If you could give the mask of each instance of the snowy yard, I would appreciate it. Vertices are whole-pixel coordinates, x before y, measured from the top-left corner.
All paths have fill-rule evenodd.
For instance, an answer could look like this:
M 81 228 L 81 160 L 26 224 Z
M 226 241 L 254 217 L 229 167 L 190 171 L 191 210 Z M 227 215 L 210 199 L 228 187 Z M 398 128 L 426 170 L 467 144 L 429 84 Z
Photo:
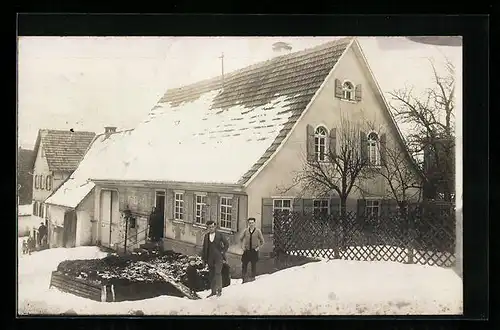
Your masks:
M 288 269 L 271 274 L 258 277 L 256 281 L 242 285 L 239 280 L 233 280 L 231 286 L 224 289 L 222 297 L 198 300 L 165 296 L 140 301 L 111 303 L 96 302 L 61 292 L 56 289 L 48 289 L 51 273 L 61 261 L 71 259 L 82 259 L 101 258 L 107 255 L 96 247 L 80 247 L 71 249 L 60 248 L 36 252 L 29 256 L 20 255 L 18 267 L 18 311 L 20 315 L 33 314 L 59 314 L 71 310 L 81 315 L 98 314 L 132 314 L 140 309 L 145 315 L 305 315 L 399 314 L 462 314 L 462 280 L 452 270 L 438 267 L 402 264 L 392 262 L 322 261 Z M 205 297 L 209 292 L 202 292 L 200 296 Z

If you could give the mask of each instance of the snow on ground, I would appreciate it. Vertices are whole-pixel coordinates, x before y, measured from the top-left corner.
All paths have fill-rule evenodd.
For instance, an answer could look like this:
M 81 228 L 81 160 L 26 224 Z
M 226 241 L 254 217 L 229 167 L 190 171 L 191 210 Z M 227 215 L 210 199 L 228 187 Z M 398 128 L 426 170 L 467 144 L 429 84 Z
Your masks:
M 298 315 L 409 314 L 462 314 L 462 280 L 450 269 L 429 266 L 409 265 L 392 262 L 367 262 L 336 260 L 332 261 L 322 261 L 288 269 L 268 275 L 259 276 L 255 282 L 242 285 L 239 280 L 233 280 L 231 286 L 224 289 L 222 297 L 194 301 L 183 298 L 164 296 L 138 301 L 111 303 L 96 302 L 58 291 L 56 288 L 48 289 L 51 273 L 62 260 L 71 259 L 101 258 L 106 255 L 95 247 L 80 247 L 71 249 L 51 249 L 20 257 L 18 274 L 19 292 L 18 314 L 59 314 L 73 309 L 78 315 L 115 314 L 132 314 L 140 309 L 145 315 Z M 206 297 L 209 292 L 202 292 L 199 296 Z

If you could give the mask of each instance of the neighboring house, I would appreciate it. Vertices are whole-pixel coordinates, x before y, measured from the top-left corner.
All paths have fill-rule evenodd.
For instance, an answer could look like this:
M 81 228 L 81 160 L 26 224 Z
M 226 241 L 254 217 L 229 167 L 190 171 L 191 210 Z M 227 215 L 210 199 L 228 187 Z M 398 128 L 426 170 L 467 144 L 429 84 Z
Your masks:
M 440 139 L 428 144 L 424 148 L 424 172 L 426 177 L 429 181 L 425 190 L 425 196 L 430 199 L 450 199 L 450 197 L 445 195 L 449 194 L 453 196 L 455 192 L 455 143 L 454 139 Z
M 39 222 L 35 220 L 32 216 L 32 204 L 26 204 L 24 205 L 18 205 L 18 236 L 21 237 L 28 236 L 30 232 L 32 232 L 34 228 L 38 228 Z
M 17 157 L 17 173 L 18 195 L 18 205 L 31 205 L 32 201 L 33 184 L 32 169 L 34 155 L 34 151 L 27 149 L 23 149 L 19 146 Z
M 48 225 L 48 214 L 46 206 L 44 203 L 46 198 L 59 188 L 59 187 L 77 167 L 83 155 L 95 136 L 94 132 L 80 132 L 67 130 L 57 130 L 41 129 L 38 133 L 34 151 L 35 155 L 32 166 L 33 182 L 33 216 L 39 223 L 43 221 Z M 49 233 L 48 237 L 49 243 L 51 238 L 49 225 Z
M 93 245 L 97 244 L 97 221 L 94 215 L 94 204 L 95 198 L 93 194 L 95 184 L 89 180 L 91 175 L 109 169 L 104 165 L 109 163 L 113 157 L 120 157 L 120 155 L 111 154 L 113 150 L 120 152 L 120 148 L 116 148 L 118 143 L 122 143 L 125 138 L 130 135 L 130 131 L 116 132 L 116 127 L 106 127 L 105 133 L 97 135 L 89 147 L 77 168 L 61 186 L 55 193 L 45 200 L 45 204 L 49 206 L 49 222 L 52 229 L 52 238 L 50 243 L 50 247 L 72 247 L 86 245 Z M 110 146 L 115 148 L 110 151 Z
M 100 166 L 87 175 L 94 183 L 94 216 L 98 222 L 95 241 L 100 244 L 112 247 L 122 242 L 123 214 L 127 208 L 144 222 L 153 205 L 160 209 L 164 217 L 164 247 L 185 253 L 194 253 L 200 249 L 208 220 L 215 220 L 221 232 L 226 234 L 231 244 L 227 260 L 236 268 L 240 263 L 241 249 L 238 238 L 245 226 L 248 217 L 255 217 L 257 225 L 265 234 L 267 242 L 262 255 L 272 250 L 273 209 L 337 211 L 339 198 L 333 195 L 326 199 L 301 195 L 301 187 L 296 187 L 283 194 L 280 187 L 293 185 L 294 173 L 302 170 L 306 151 L 325 146 L 337 148 L 335 130 L 338 126 L 341 113 L 358 122 L 370 121 L 383 128 L 383 137 L 368 131 L 360 135 L 361 142 L 369 153 L 374 166 L 378 166 L 381 140 L 388 146 L 401 148 L 401 152 L 406 152 L 402 138 L 356 39 L 345 38 L 306 50 L 288 54 L 224 75 L 224 81 L 219 77 L 168 91 L 151 111 L 147 119 L 138 125 L 122 143 L 108 149 Z M 377 178 L 365 183 L 364 194 L 354 190 L 347 203 L 347 208 L 354 211 L 362 207 L 373 214 L 393 204 L 383 199 L 386 191 L 383 178 Z

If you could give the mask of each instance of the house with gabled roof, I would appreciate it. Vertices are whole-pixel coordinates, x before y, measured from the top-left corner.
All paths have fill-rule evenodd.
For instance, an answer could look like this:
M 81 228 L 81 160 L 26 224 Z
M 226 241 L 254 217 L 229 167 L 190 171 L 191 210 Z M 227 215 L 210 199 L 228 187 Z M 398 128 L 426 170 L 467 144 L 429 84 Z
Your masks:
M 85 152 L 89 145 L 95 137 L 95 133 L 91 132 L 66 130 L 39 129 L 35 146 L 32 166 L 33 184 L 32 202 L 33 206 L 33 212 L 32 216 L 39 220 L 38 223 L 43 222 L 47 223 L 48 214 L 45 199 L 58 189 L 59 187 L 77 167 Z
M 140 219 L 146 219 L 153 205 L 157 207 L 163 216 L 163 243 L 165 248 L 185 253 L 195 253 L 201 246 L 207 219 L 216 221 L 220 231 L 226 234 L 231 244 L 228 254 L 228 261 L 237 268 L 240 263 L 241 248 L 238 239 L 249 217 L 253 217 L 268 239 L 263 254 L 272 249 L 273 209 L 299 210 L 326 208 L 329 212 L 339 207 L 339 198 L 333 195 L 328 198 L 302 195 L 299 187 L 294 187 L 284 194 L 280 188 L 293 183 L 295 173 L 303 168 L 302 155 L 313 152 L 318 142 L 337 149 L 335 133 L 342 113 L 355 121 L 369 121 L 383 128 L 381 136 L 368 141 L 367 136 L 373 137 L 374 132 L 362 132 L 360 138 L 364 144 L 380 144 L 401 147 L 401 152 L 406 152 L 403 139 L 357 40 L 353 38 L 343 38 L 316 47 L 276 57 L 225 75 L 167 91 L 145 119 L 127 137 L 126 146 L 118 145 L 104 171 L 97 171 L 88 178 L 94 183 L 94 215 L 98 222 L 96 243 L 112 247 L 114 243 L 113 224 L 122 219 L 125 210 Z M 361 191 L 352 193 L 346 207 L 352 209 L 367 208 L 371 212 L 379 212 L 381 208 L 395 206 L 386 200 L 383 178 L 375 178 Z M 375 150 L 381 150 L 378 145 L 374 149 L 375 160 L 379 160 Z
M 119 155 L 113 154 L 113 150 L 119 152 L 118 144 L 123 143 L 130 133 L 130 130 L 116 131 L 116 127 L 106 127 L 104 132 L 96 135 L 85 151 L 83 156 L 76 169 L 65 180 L 55 192 L 46 199 L 45 203 L 48 207 L 48 226 L 51 238 L 49 247 L 72 247 L 96 244 L 97 221 L 94 215 L 94 200 L 93 191 L 95 184 L 89 180 L 90 176 L 103 170 L 102 176 L 109 167 L 103 166 Z

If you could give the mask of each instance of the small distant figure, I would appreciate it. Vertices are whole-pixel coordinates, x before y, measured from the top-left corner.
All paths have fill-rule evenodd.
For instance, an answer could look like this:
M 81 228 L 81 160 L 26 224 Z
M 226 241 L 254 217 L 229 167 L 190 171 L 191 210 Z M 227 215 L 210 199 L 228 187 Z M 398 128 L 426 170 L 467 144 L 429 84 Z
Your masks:
M 39 227 L 38 230 L 38 242 L 37 242 L 40 247 L 45 247 L 47 240 L 47 232 L 48 232 L 47 228 L 43 222 L 41 222 Z
M 22 243 L 22 254 L 24 255 L 28 254 L 28 244 L 27 239 L 24 239 Z
M 35 240 L 31 234 L 28 238 L 27 243 L 27 251 L 28 255 L 32 255 L 30 254 L 35 250 L 36 246 L 36 244 Z

